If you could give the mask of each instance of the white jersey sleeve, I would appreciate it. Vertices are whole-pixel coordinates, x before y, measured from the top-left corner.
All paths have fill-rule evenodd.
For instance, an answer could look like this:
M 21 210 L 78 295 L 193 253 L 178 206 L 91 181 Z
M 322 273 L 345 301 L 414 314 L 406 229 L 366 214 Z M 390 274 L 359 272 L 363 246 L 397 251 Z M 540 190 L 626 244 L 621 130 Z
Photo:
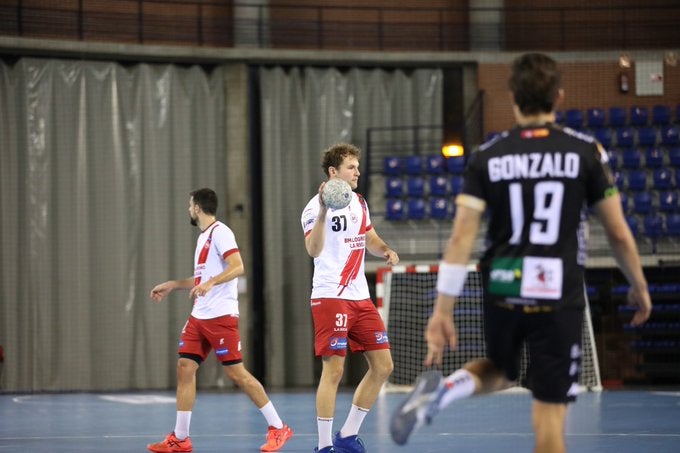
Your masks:
M 345 208 L 337 210 L 328 210 L 326 218 L 324 247 L 320 255 L 314 259 L 314 272 L 311 298 L 339 298 L 351 300 L 361 300 L 370 298 L 364 267 L 366 232 L 372 228 L 369 211 L 365 201 L 360 195 L 354 193 L 350 204 Z M 303 211 L 301 219 L 302 228 L 305 236 L 309 234 L 316 223 L 319 209 L 318 193 L 312 198 Z
M 233 231 L 222 222 L 216 221 L 198 236 L 195 254 L 195 267 L 194 272 L 195 286 L 225 271 L 229 265 L 225 260 L 230 254 L 238 252 L 238 248 Z M 226 315 L 238 316 L 238 304 L 237 279 L 232 280 L 215 286 L 203 296 L 196 297 L 191 315 L 199 319 L 210 319 Z

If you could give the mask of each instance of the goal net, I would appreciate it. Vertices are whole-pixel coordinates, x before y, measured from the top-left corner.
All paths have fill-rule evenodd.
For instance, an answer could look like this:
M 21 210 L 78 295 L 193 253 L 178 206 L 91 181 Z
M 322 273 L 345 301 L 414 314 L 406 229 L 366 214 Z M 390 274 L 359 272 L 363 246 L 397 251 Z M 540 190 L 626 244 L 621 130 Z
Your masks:
M 376 276 L 376 294 L 377 304 L 387 328 L 394 364 L 394 370 L 385 389 L 395 391 L 409 389 L 423 369 L 423 363 L 427 350 L 424 333 L 428 318 L 432 312 L 436 294 L 437 265 L 419 265 L 410 267 L 400 266 L 378 269 Z M 450 374 L 469 360 L 486 356 L 482 310 L 482 286 L 480 274 L 471 266 L 464 289 L 455 306 L 454 311 L 458 337 L 458 346 L 456 350 L 446 352 L 441 368 L 444 375 Z M 582 360 L 579 385 L 583 389 L 597 391 L 602 390 L 589 306 L 585 311 L 582 344 Z M 525 347 L 521 361 L 521 368 L 518 384 L 525 387 L 526 367 L 528 354 Z

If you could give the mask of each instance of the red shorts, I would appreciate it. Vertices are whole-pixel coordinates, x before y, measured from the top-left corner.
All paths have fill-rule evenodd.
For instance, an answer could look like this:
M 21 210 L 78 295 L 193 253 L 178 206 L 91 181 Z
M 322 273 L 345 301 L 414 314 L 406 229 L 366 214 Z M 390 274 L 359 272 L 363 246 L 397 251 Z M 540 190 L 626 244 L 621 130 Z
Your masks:
M 189 354 L 198 356 L 205 360 L 211 349 L 215 350 L 216 358 L 223 363 L 237 363 L 242 361 L 241 346 L 238 323 L 239 317 L 226 315 L 217 318 L 209 319 L 198 319 L 190 316 L 182 331 L 179 344 L 179 354 Z
M 346 356 L 348 345 L 352 352 L 389 349 L 390 347 L 386 330 L 384 323 L 372 301 L 368 299 L 358 301 L 332 298 L 311 299 L 311 307 L 315 332 L 315 355 L 320 356 L 330 356 L 335 355 Z

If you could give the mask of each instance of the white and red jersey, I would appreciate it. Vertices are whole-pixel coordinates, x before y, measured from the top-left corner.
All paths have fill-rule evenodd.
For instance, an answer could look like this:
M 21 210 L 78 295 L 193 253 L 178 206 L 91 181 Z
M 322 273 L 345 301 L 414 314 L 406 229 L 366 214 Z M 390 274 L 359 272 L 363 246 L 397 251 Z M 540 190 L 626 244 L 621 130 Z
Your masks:
M 370 297 L 368 286 L 365 275 L 364 267 L 366 232 L 372 228 L 368 208 L 364 199 L 359 195 L 353 192 L 352 200 L 346 208 L 335 210 L 328 209 L 326 218 L 324 247 L 320 255 L 314 259 L 314 271 L 311 298 L 339 298 L 351 300 L 363 300 Z M 310 233 L 316 222 L 320 207 L 317 193 L 308 203 L 303 211 L 301 219 L 302 226 L 305 237 Z
M 231 229 L 221 222 L 216 221 L 200 234 L 197 240 L 194 262 L 194 287 L 225 271 L 229 265 L 225 260 L 230 254 L 238 252 L 235 236 Z M 238 315 L 237 284 L 237 278 L 227 282 L 216 285 L 203 296 L 196 297 L 191 315 L 199 319 L 210 319 L 226 315 Z

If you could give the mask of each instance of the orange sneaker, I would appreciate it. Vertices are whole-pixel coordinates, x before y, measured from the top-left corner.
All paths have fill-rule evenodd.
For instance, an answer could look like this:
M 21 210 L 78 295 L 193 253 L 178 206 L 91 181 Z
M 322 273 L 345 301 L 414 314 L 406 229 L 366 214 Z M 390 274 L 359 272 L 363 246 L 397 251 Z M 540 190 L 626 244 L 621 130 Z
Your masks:
M 153 452 L 159 453 L 178 452 L 192 452 L 192 444 L 189 436 L 183 440 L 178 439 L 173 432 L 165 437 L 165 439 L 161 442 L 156 443 L 147 445 L 147 449 Z
M 265 444 L 261 446 L 261 451 L 268 452 L 272 452 L 277 451 L 282 448 L 287 441 L 289 439 L 293 436 L 293 432 L 291 428 L 284 423 L 283 427 L 279 429 L 269 426 Z

